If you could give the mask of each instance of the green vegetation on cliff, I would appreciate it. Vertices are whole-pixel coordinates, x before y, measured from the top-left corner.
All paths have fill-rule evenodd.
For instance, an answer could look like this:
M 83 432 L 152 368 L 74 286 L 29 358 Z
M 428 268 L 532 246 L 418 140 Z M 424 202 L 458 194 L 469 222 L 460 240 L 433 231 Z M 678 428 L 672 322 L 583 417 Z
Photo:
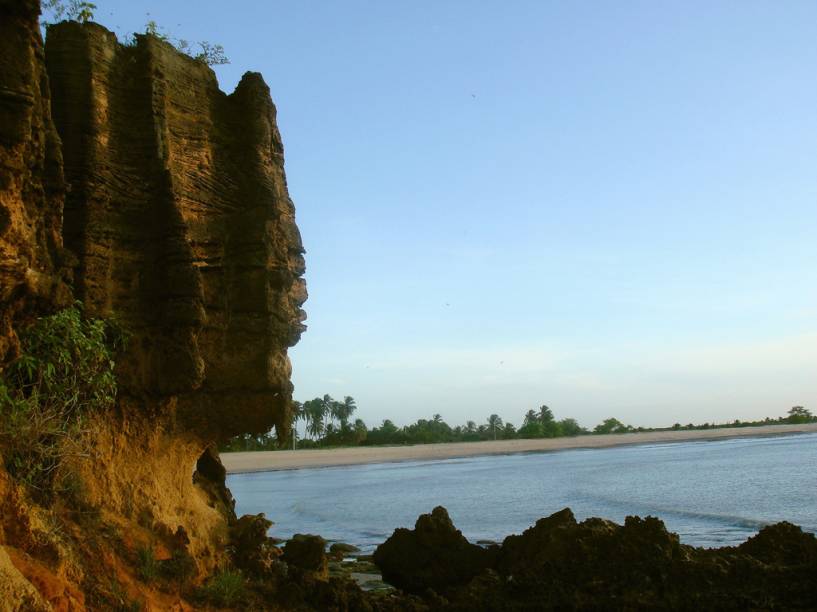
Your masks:
M 117 387 L 114 375 L 115 355 L 124 342 L 124 335 L 116 325 L 99 319 L 91 319 L 83 316 L 80 303 L 39 320 L 20 333 L 21 352 L 0 374 L 0 449 L 7 471 L 18 480 L 39 491 L 45 491 L 53 487 L 63 459 L 83 452 L 76 441 L 89 415 L 111 409 L 116 401 Z
M 144 34 L 152 36 L 171 44 L 179 51 L 209 66 L 229 64 L 230 62 L 225 53 L 222 45 L 205 41 L 192 42 L 172 36 L 154 20 L 149 20 L 145 25 Z M 93 21 L 98 8 L 97 4 L 81 0 L 45 0 L 42 4 L 42 8 L 46 16 L 42 23 L 46 27 L 62 21 L 75 21 L 81 23 Z M 130 34 L 124 37 L 135 42 L 135 34 Z M 196 45 L 199 50 L 195 50 Z

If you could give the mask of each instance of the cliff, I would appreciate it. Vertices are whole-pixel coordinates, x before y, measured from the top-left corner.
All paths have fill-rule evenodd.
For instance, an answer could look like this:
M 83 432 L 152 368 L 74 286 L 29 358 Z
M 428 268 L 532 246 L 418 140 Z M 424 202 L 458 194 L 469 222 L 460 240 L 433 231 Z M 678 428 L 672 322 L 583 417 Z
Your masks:
M 71 296 L 66 280 L 70 270 L 65 266 L 68 255 L 62 248 L 62 215 L 64 188 L 60 141 L 51 118 L 51 98 L 48 76 L 45 69 L 43 48 L 38 26 L 39 2 L 32 0 L 0 0 L 0 56 L 3 60 L 0 64 L 0 367 L 16 356 L 18 348 L 16 328 L 29 322 L 36 316 L 53 308 L 70 304 Z
M 105 609 L 113 601 L 111 577 L 123 593 L 147 594 L 146 605 L 158 609 L 182 603 L 181 590 L 146 586 L 134 560 L 140 554 L 187 566 L 185 574 L 194 584 L 231 560 L 231 526 L 237 524 L 215 444 L 238 433 L 262 433 L 274 426 L 283 440 L 289 435 L 291 386 L 287 349 L 297 342 L 303 330 L 305 291 L 303 249 L 286 183 L 282 145 L 269 90 L 260 75 L 248 72 L 230 96 L 220 91 L 211 69 L 153 36 L 138 36 L 132 45 L 121 45 L 113 34 L 97 24 L 63 23 L 50 27 L 44 50 L 38 20 L 37 0 L 0 0 L 0 372 L 19 355 L 18 334 L 37 318 L 82 301 L 85 316 L 117 321 L 129 338 L 115 365 L 118 390 L 115 410 L 92 416 L 74 436 L 81 452 L 66 457 L 59 467 L 71 475 L 72 489 L 46 503 L 0 468 L 0 599 L 26 606 Z M 88 531 L 87 516 L 98 522 Z
M 65 246 L 78 256 L 74 292 L 94 317 L 116 316 L 133 336 L 118 375 L 121 393 L 165 412 L 170 397 L 175 399 L 174 411 L 186 427 L 206 437 L 221 438 L 245 432 L 263 433 L 273 425 L 286 437 L 292 387 L 286 349 L 296 343 L 303 329 L 301 305 L 305 299 L 303 250 L 285 180 L 283 149 L 268 88 L 259 74 L 247 72 L 232 95 L 222 94 L 211 69 L 152 36 L 138 36 L 134 45 L 123 46 L 102 26 L 67 22 L 50 28 L 45 56 L 53 94 L 54 121 L 63 143 L 65 181 L 69 188 L 64 206 Z

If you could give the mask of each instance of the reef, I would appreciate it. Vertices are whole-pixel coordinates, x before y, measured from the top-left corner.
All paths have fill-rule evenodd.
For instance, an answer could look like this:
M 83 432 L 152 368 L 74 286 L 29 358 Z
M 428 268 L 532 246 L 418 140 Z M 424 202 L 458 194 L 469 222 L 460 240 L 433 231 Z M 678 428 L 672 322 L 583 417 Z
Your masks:
M 656 518 L 627 517 L 623 526 L 597 517 L 578 522 L 569 508 L 540 520 L 520 535 L 511 535 L 500 544 L 483 548 L 468 543 L 451 521 L 445 509 L 439 506 L 430 514 L 420 516 L 414 530 L 399 529 L 375 551 L 374 558 L 386 581 L 418 597 L 432 610 L 810 610 L 817 608 L 817 537 L 785 522 L 762 528 L 758 534 L 737 547 L 706 549 L 685 545 Z

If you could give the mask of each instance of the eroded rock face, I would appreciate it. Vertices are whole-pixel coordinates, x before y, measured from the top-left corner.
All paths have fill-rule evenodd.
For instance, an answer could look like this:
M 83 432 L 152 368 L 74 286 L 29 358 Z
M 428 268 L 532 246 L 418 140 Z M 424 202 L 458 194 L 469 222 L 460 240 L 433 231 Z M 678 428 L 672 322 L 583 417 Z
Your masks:
M 238 433 L 261 433 L 275 425 L 280 436 L 287 437 L 292 386 L 287 350 L 303 332 L 303 250 L 283 171 L 283 150 L 268 89 L 259 74 L 247 73 L 231 96 L 220 92 L 213 71 L 155 38 L 141 36 L 134 46 L 121 46 L 112 33 L 95 24 L 66 23 L 49 28 L 47 49 L 42 48 L 38 0 L 0 0 L 0 371 L 18 352 L 16 331 L 35 318 L 81 300 L 89 316 L 119 319 L 130 336 L 127 352 L 117 360 L 118 401 L 112 413 L 91 415 L 80 439 L 86 452 L 66 460 L 63 466 L 81 486 L 74 496 L 109 528 L 160 538 L 203 576 L 228 561 L 231 538 L 240 543 L 265 525 L 255 520 L 254 530 L 237 531 L 232 501 L 214 443 Z M 24 577 L 36 586 L 42 563 L 81 582 L 84 563 L 101 581 L 81 588 L 97 593 L 134 553 L 95 548 L 79 536 L 65 550 L 33 549 L 23 527 L 39 510 L 36 505 L 0 495 L 0 542 Z M 257 555 L 242 560 L 260 567 L 271 559 Z
M 118 375 L 121 393 L 142 399 L 147 406 L 171 407 L 185 428 L 216 439 L 244 432 L 266 432 L 273 424 L 286 436 L 292 388 L 287 348 L 296 342 L 304 328 L 301 306 L 305 299 L 303 250 L 283 170 L 283 149 L 268 88 L 259 74 L 247 72 L 232 95 L 221 93 L 212 70 L 152 36 L 139 36 L 134 46 L 121 46 L 111 32 L 95 24 L 62 23 L 49 29 L 45 53 L 54 101 L 54 120 L 63 142 L 65 176 L 69 189 L 65 205 L 65 243 L 77 256 L 75 293 L 92 315 L 119 318 L 133 335 Z
M 16 355 L 18 344 L 15 329 L 39 314 L 70 304 L 71 294 L 67 286 L 64 265 L 71 258 L 62 249 L 63 174 L 59 138 L 52 122 L 49 83 L 43 61 L 43 47 L 38 24 L 39 2 L 32 0 L 0 0 L 0 148 L 0 367 Z

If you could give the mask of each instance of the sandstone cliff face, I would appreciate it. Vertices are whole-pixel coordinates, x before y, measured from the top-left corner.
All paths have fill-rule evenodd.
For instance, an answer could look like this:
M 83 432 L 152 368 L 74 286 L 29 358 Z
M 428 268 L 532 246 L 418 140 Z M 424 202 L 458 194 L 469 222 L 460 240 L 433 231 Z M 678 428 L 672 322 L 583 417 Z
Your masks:
M 62 249 L 63 176 L 60 143 L 51 119 L 49 83 L 43 60 L 43 49 L 38 26 L 39 3 L 33 0 L 0 0 L 0 85 L 0 372 L 4 363 L 14 357 L 18 348 L 15 327 L 54 307 L 70 304 L 70 292 L 64 281 L 62 263 L 66 256 Z
M 122 46 L 110 32 L 95 24 L 64 23 L 50 28 L 45 51 L 40 34 L 38 0 L 0 0 L 0 370 L 18 351 L 16 332 L 35 318 L 81 299 L 89 316 L 118 319 L 131 338 L 117 363 L 118 399 L 115 413 L 94 416 L 83 429 L 85 454 L 65 459 L 64 466 L 82 484 L 70 509 L 62 503 L 45 510 L 29 501 L 25 488 L 7 477 L 0 459 L 0 578 L 12 585 L 0 597 L 34 597 L 31 584 L 47 598 L 46 607 L 82 609 L 83 595 L 109 591 L 111 575 L 131 595 L 164 601 L 155 609 L 168 609 L 171 605 L 142 581 L 132 567 L 140 546 L 191 559 L 201 577 L 226 562 L 234 509 L 213 444 L 236 433 L 261 433 L 276 425 L 279 435 L 287 436 L 292 387 L 287 352 L 303 331 L 305 291 L 303 250 L 283 169 L 283 149 L 268 88 L 258 74 L 247 73 L 231 96 L 220 92 L 213 71 L 152 36 L 139 37 L 134 45 Z M 86 510 L 100 522 L 90 534 L 79 525 Z M 41 514 L 66 523 L 56 532 L 35 518 Z M 104 542 L 111 533 L 118 544 Z
M 301 306 L 305 299 L 303 250 L 283 170 L 283 149 L 268 88 L 259 74 L 247 73 L 231 96 L 221 93 L 212 70 L 152 36 L 140 36 L 132 47 L 119 44 L 113 34 L 96 24 L 63 23 L 50 29 L 45 52 L 53 97 L 54 120 L 63 142 L 67 194 L 65 208 L 65 245 L 77 255 L 75 294 L 95 316 L 120 318 L 133 337 L 119 373 L 120 391 L 159 411 L 180 417 L 183 428 L 213 438 L 267 430 L 274 424 L 286 436 L 291 388 L 287 348 L 297 342 L 304 327 Z

